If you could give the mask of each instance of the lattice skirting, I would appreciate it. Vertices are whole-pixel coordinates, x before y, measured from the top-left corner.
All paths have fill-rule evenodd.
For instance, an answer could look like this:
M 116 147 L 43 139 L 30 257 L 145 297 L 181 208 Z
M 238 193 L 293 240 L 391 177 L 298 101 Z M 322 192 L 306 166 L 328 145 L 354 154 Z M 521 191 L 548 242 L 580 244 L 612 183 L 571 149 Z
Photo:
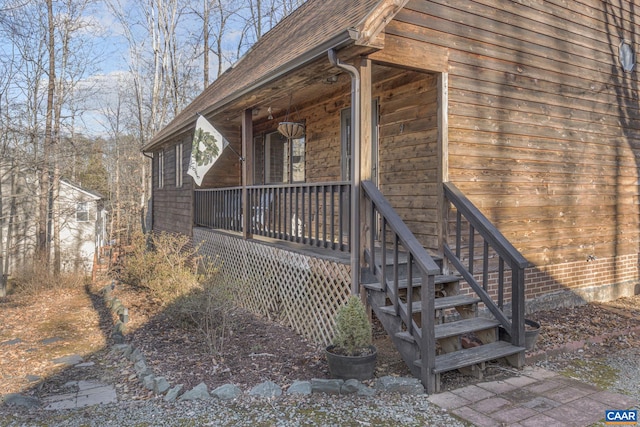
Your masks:
M 315 343 L 328 345 L 333 338 L 334 319 L 337 308 L 346 302 L 350 294 L 350 266 L 336 261 L 279 248 L 259 242 L 246 240 L 204 228 L 193 228 L 193 243 L 199 246 L 199 252 L 217 265 L 224 278 L 234 284 L 239 305 L 258 315 L 279 321 Z

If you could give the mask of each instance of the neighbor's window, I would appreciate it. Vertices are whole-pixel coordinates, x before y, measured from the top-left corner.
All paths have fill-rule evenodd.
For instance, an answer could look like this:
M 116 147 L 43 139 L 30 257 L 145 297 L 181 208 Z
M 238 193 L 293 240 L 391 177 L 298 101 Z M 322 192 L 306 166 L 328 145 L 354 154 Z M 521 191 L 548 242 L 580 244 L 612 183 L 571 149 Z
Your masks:
M 256 156 L 256 163 L 263 161 L 264 167 L 263 171 L 256 167 L 256 173 L 255 177 L 258 181 L 261 175 L 259 172 L 263 172 L 264 184 L 305 182 L 305 137 L 292 140 L 288 140 L 276 131 L 265 135 L 264 140 L 264 147 L 257 148 L 261 144 L 256 144 L 256 148 L 254 152 Z
M 78 202 L 76 206 L 76 220 L 79 222 L 87 222 L 89 219 L 88 206 L 87 202 Z
M 180 143 L 175 146 L 176 154 L 175 152 L 176 158 L 176 177 L 175 182 L 177 188 L 182 187 L 183 183 L 183 170 L 182 166 L 183 158 L 183 143 Z
M 159 151 L 158 154 L 158 188 L 162 189 L 164 186 L 164 151 Z

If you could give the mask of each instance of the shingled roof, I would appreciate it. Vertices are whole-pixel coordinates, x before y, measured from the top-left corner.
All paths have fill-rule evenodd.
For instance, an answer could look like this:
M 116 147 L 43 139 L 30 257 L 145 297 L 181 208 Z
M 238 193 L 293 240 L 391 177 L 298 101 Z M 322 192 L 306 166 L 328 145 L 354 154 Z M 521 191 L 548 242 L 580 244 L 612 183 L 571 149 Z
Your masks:
M 318 58 L 331 48 L 340 48 L 352 44 L 365 45 L 374 43 L 377 36 L 392 16 L 406 4 L 407 0 L 309 0 L 285 18 L 266 34 L 235 64 L 209 86 L 165 127 L 155 135 L 142 151 L 149 151 L 176 136 L 193 128 L 196 120 L 196 113 L 214 114 L 233 101 L 289 71 L 301 66 Z

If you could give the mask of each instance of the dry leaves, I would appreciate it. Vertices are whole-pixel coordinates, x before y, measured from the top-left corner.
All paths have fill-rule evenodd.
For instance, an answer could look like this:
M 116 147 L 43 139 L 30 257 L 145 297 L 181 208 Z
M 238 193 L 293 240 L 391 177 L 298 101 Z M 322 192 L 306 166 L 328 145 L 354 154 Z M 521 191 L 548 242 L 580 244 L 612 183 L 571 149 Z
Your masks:
M 0 393 L 25 392 L 44 394 L 59 391 L 67 380 L 97 379 L 115 384 L 120 399 L 147 399 L 154 396 L 141 387 L 132 365 L 126 360 L 109 351 L 108 338 L 113 322 L 112 314 L 105 308 L 99 293 L 105 282 L 88 287 L 43 293 L 38 299 L 7 298 L 0 301 Z M 246 389 L 268 379 L 285 386 L 298 379 L 324 378 L 328 375 L 322 346 L 314 345 L 283 326 L 254 316 L 241 310 L 236 311 L 231 319 L 233 333 L 226 341 L 223 354 L 210 354 L 207 346 L 196 331 L 176 325 L 145 292 L 120 284 L 113 293 L 129 308 L 130 319 L 126 340 L 143 352 L 148 363 L 158 375 L 164 375 L 172 385 L 181 384 L 187 389 L 203 381 L 211 388 L 230 382 Z M 602 337 L 601 342 L 586 349 L 595 355 L 619 348 L 640 345 L 640 336 L 621 333 L 640 326 L 640 295 L 607 303 L 535 313 L 530 317 L 543 325 L 536 350 L 552 349 L 570 342 Z M 378 326 L 374 331 L 374 340 L 378 350 L 377 375 L 409 375 L 406 367 L 384 332 Z M 54 358 L 77 353 L 96 364 L 88 368 L 65 368 L 52 362 Z M 40 382 L 29 382 L 33 375 L 43 377 Z M 12 340 L 20 340 L 13 344 L 6 344 Z

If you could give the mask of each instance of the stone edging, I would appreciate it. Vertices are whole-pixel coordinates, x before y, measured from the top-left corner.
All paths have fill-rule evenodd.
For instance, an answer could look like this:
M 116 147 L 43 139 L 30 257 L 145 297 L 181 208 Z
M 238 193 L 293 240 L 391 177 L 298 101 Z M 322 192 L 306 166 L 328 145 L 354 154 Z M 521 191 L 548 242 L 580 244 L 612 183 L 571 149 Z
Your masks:
M 134 369 L 138 379 L 143 386 L 157 395 L 164 395 L 164 400 L 168 402 L 178 400 L 191 400 L 215 398 L 223 400 L 231 400 L 241 396 L 244 392 L 234 384 L 225 384 L 209 392 L 206 384 L 202 382 L 192 389 L 182 393 L 183 384 L 179 384 L 172 387 L 164 376 L 156 376 L 148 365 L 141 351 L 130 344 L 125 343 L 126 324 L 128 320 L 128 308 L 124 306 L 118 298 L 112 295 L 115 285 L 115 281 L 109 285 L 105 286 L 102 291 L 105 303 L 118 318 L 115 322 L 111 336 L 114 341 L 112 351 L 119 353 L 134 364 Z M 312 379 L 308 381 L 295 381 L 286 390 L 287 395 L 308 395 L 314 393 L 321 393 L 335 395 L 346 395 L 373 396 L 378 392 L 417 395 L 425 393 L 424 387 L 417 378 L 385 376 L 375 380 L 372 388 L 354 379 L 347 380 L 337 379 Z M 266 381 L 255 386 L 247 392 L 248 396 L 263 398 L 276 398 L 283 394 L 283 389 L 272 381 Z

